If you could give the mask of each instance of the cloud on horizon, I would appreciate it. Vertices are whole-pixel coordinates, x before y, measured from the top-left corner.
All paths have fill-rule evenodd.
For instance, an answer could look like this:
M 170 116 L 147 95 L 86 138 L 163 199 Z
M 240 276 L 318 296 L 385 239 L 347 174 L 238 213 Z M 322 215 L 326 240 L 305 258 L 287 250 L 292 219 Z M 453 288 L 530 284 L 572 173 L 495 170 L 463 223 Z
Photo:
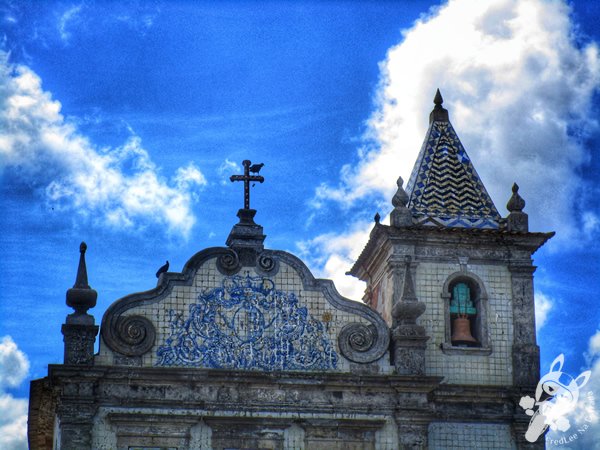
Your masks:
M 194 191 L 208 184 L 205 177 L 193 163 L 177 170 L 171 180 L 166 180 L 143 147 L 140 138 L 134 134 L 120 147 L 99 149 L 77 130 L 76 126 L 62 116 L 60 103 L 52 98 L 50 93 L 42 89 L 42 80 L 28 66 L 9 64 L 7 53 L 0 51 L 0 127 L 6 131 L 0 138 L 0 173 L 7 171 L 23 185 L 31 187 L 42 194 L 49 207 L 77 213 L 81 217 L 112 227 L 141 228 L 150 225 L 165 226 L 168 233 L 187 237 L 196 219 L 192 210 Z
M 4 336 L 0 341 L 0 448 L 7 450 L 27 450 L 27 425 L 28 403 L 27 399 L 19 399 L 6 392 L 6 388 L 17 387 L 25 380 L 29 370 L 29 362 L 27 357 L 17 346 L 11 336 Z
M 341 168 L 339 185 L 323 184 L 317 189 L 313 203 L 321 208 L 333 204 L 344 207 L 352 206 L 359 200 L 385 201 L 390 209 L 398 175 L 402 176 L 406 184 L 425 135 L 436 87 L 441 89 L 452 122 L 486 187 L 502 214 L 507 214 L 503 207 L 510 197 L 512 184 L 516 181 L 527 204 L 525 210 L 530 215 L 530 230 L 558 231 L 550 245 L 572 244 L 576 230 L 584 230 L 590 239 L 600 227 L 597 212 L 584 208 L 590 192 L 579 171 L 591 158 L 582 142 L 599 129 L 590 101 L 600 87 L 600 60 L 597 43 L 577 42 L 568 6 L 563 2 L 500 0 L 485 2 L 474 0 L 452 0 L 415 22 L 414 27 L 403 31 L 403 41 L 388 50 L 387 58 L 380 63 L 380 83 L 376 93 L 375 110 L 369 119 L 363 145 L 358 151 L 358 161 Z M 330 259 L 346 258 L 367 242 L 360 239 L 351 251 L 334 249 Z M 324 274 L 338 282 L 344 279 L 343 273 L 326 270 Z M 328 255 L 324 246 L 314 249 L 323 257 Z M 348 229 L 346 236 L 355 232 Z

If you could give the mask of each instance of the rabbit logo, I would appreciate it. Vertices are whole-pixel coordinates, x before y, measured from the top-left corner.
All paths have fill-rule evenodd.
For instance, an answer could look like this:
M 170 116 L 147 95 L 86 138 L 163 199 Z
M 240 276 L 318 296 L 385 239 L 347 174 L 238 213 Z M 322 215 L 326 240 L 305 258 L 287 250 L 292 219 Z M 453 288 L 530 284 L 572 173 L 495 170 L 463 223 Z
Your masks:
M 568 374 L 561 371 L 564 364 L 564 355 L 560 354 L 553 362 L 548 373 L 541 378 L 537 385 L 534 399 L 528 396 L 522 397 L 519 404 L 531 418 L 525 437 L 528 442 L 535 442 L 549 427 L 553 430 L 566 431 L 572 426 L 566 415 L 574 410 L 579 397 L 579 391 L 588 381 L 591 375 L 591 371 L 582 372 L 575 380 Z

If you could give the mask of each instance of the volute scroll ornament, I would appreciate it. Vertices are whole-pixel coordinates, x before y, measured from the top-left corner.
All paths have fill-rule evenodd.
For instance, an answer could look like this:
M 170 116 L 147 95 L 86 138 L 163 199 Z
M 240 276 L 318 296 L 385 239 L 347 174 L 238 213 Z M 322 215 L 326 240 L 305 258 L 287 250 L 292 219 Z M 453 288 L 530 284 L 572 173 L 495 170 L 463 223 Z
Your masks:
M 343 327 L 338 336 L 338 342 L 341 353 L 348 359 L 354 362 L 363 363 L 372 362 L 374 359 L 371 351 L 378 339 L 377 328 L 373 325 L 368 325 L 360 323 L 350 323 Z
M 156 337 L 156 331 L 154 326 L 151 321 L 142 316 L 136 315 L 118 317 L 116 321 L 111 324 L 108 336 L 104 336 L 106 343 L 114 350 L 126 356 L 140 356 L 147 352 L 153 347 Z
M 257 262 L 257 267 L 258 271 L 266 275 L 272 276 L 277 274 L 279 270 L 279 263 L 277 258 L 272 252 L 268 251 L 264 251 L 258 255 L 256 260 Z
M 232 249 L 226 249 L 217 259 L 217 268 L 222 274 L 227 275 L 233 275 L 237 273 L 241 268 L 239 257 L 236 251 Z

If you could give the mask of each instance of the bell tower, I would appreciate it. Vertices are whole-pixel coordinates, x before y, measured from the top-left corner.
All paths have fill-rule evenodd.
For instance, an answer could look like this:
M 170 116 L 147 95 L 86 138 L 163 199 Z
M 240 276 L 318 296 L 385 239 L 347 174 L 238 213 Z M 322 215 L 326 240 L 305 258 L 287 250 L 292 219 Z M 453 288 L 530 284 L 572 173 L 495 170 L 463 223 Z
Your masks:
M 503 218 L 492 201 L 451 123 L 439 89 L 436 93 L 425 139 L 406 187 L 400 177 L 388 226 L 376 221 L 366 246 L 349 273 L 367 283 L 364 301 L 381 314 L 391 328 L 391 361 L 398 373 L 444 377 L 444 389 L 437 394 L 448 411 L 453 411 L 455 420 L 466 422 L 474 420 L 473 413 L 482 402 L 481 389 L 488 389 L 513 400 L 504 405 L 515 414 L 507 423 L 514 441 L 521 443 L 528 418 L 521 417 L 514 405 L 515 391 L 535 386 L 539 378 L 539 349 L 536 340 L 533 289 L 533 253 L 555 234 L 530 232 L 524 202 L 515 183 L 507 207 L 509 214 Z M 430 442 L 443 443 L 444 436 L 456 433 L 455 422 L 432 423 L 429 430 Z M 451 397 L 474 408 L 471 412 L 443 403 Z M 527 443 L 522 448 L 544 448 Z M 485 413 L 479 417 L 486 422 Z

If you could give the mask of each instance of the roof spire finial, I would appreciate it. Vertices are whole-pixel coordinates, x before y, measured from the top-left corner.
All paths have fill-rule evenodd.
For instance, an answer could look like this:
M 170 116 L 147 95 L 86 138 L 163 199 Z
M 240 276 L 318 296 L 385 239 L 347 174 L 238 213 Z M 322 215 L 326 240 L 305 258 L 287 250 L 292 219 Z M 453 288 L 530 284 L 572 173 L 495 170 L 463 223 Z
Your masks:
M 436 106 L 441 106 L 443 103 L 443 98 L 440 92 L 439 87 L 437 90 L 433 101 Z
M 435 107 L 430 114 L 430 124 L 435 121 L 442 122 L 449 122 L 448 111 L 442 107 L 443 102 L 443 98 L 440 92 L 439 88 L 438 88 L 435 95 L 434 100 Z

